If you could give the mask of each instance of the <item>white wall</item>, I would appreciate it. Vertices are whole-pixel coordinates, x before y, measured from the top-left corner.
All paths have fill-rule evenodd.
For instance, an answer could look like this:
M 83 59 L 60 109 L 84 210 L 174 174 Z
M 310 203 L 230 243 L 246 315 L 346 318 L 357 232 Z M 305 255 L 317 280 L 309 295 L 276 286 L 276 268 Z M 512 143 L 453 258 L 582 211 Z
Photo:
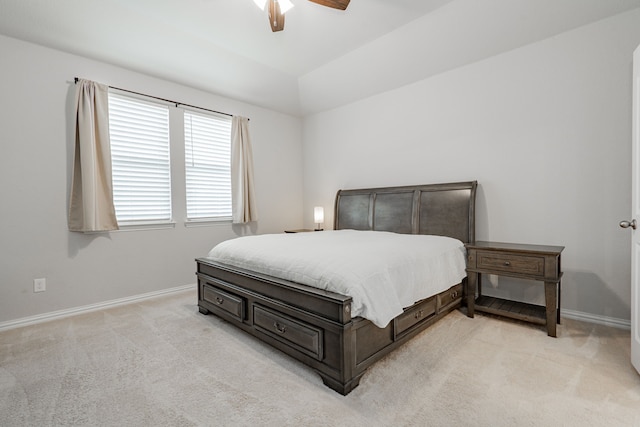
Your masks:
M 302 226 L 302 168 L 301 119 L 217 96 L 94 61 L 0 36 L 0 98 L 0 301 L 0 322 L 152 292 L 188 284 L 195 283 L 195 258 L 206 254 L 214 244 L 239 234 L 255 232 L 276 232 Z M 73 79 L 76 75 L 115 86 L 225 112 L 249 117 L 253 145 L 259 220 L 256 226 L 246 229 L 225 224 L 207 227 L 185 228 L 184 223 L 184 192 L 179 184 L 183 177 L 174 175 L 174 215 L 177 222 L 174 229 L 118 232 L 100 235 L 86 235 L 67 231 L 67 215 L 73 148 Z M 33 278 L 47 278 L 47 292 L 33 294 Z M 171 148 L 173 162 L 183 156 L 183 146 Z
M 640 43 L 640 11 L 636 10 L 337 109 L 300 119 L 87 59 L 0 36 L 0 248 L 0 322 L 194 283 L 194 258 L 205 254 L 217 242 L 248 232 L 276 232 L 312 224 L 312 206 L 325 206 L 325 228 L 331 228 L 333 201 L 337 189 L 478 179 L 479 183 L 477 233 L 478 239 L 564 245 L 563 308 L 618 319 L 629 319 L 630 235 L 616 225 L 630 214 L 631 51 Z M 68 232 L 66 221 L 73 142 L 73 80 L 76 76 L 251 118 L 260 219 L 257 227 L 247 230 L 226 225 L 186 229 L 182 223 L 184 193 L 174 192 L 177 225 L 174 229 L 89 235 Z M 493 293 L 525 300 L 540 300 L 540 287 L 520 284 L 511 290 L 502 278 Z M 33 278 L 47 277 L 47 292 L 33 294 Z
M 313 205 L 325 205 L 325 228 L 331 228 L 333 199 L 336 189 L 473 180 L 479 180 L 477 239 L 566 246 L 563 256 L 563 308 L 597 316 L 628 320 L 630 316 L 630 234 L 616 224 L 630 215 L 631 93 L 632 52 L 640 42 L 640 10 L 632 11 L 376 96 L 340 108 L 306 117 L 303 125 L 305 197 L 304 218 L 309 227 Z M 517 282 L 510 288 L 502 277 L 492 293 L 532 302 L 541 302 L 541 286 Z M 409 39 L 403 46 L 413 46 Z

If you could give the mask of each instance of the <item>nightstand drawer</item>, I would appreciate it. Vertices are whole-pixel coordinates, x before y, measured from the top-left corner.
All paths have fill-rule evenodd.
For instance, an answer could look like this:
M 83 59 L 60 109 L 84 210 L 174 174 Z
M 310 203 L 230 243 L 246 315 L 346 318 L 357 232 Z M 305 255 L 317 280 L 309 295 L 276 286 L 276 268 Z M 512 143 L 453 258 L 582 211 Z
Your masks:
M 530 275 L 544 277 L 545 268 L 545 259 L 543 256 L 525 255 L 516 255 L 512 253 L 492 251 L 476 251 L 477 268 L 487 270 L 492 270 L 509 273 Z

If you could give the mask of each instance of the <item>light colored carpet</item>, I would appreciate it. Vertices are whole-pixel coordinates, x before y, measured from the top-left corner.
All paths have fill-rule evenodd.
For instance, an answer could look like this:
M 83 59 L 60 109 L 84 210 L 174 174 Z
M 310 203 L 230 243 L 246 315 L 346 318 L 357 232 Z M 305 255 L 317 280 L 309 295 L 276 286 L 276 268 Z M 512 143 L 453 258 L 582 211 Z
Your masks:
M 344 398 L 323 385 L 320 377 L 311 370 L 214 316 L 198 314 L 195 290 L 0 333 L 0 426 L 150 426 L 381 426 L 640 426 L 640 377 L 629 364 L 630 332 L 564 319 L 557 340 L 546 336 L 545 328 L 483 315 L 470 319 L 457 310 L 372 367 L 355 390 Z

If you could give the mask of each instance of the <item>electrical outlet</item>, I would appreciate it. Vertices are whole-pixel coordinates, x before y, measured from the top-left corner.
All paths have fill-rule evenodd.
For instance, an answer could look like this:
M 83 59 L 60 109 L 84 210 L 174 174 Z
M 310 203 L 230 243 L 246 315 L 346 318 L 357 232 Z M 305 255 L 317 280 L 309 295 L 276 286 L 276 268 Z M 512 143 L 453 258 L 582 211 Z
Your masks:
M 34 292 L 41 292 L 46 291 L 46 279 L 44 278 L 40 278 L 38 279 L 34 279 Z

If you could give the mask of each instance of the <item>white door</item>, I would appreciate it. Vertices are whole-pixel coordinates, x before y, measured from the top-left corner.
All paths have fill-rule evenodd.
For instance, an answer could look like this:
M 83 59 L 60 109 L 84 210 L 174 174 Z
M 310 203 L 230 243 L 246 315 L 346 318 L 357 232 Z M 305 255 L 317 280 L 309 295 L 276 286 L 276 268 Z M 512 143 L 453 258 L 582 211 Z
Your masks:
M 631 251 L 632 255 L 631 268 L 631 361 L 636 370 L 640 373 L 640 229 L 636 230 L 636 218 L 640 219 L 640 46 L 634 51 L 633 68 L 633 96 L 632 121 L 632 219 L 628 221 L 623 221 L 620 225 L 631 229 L 632 235 L 632 246 Z

